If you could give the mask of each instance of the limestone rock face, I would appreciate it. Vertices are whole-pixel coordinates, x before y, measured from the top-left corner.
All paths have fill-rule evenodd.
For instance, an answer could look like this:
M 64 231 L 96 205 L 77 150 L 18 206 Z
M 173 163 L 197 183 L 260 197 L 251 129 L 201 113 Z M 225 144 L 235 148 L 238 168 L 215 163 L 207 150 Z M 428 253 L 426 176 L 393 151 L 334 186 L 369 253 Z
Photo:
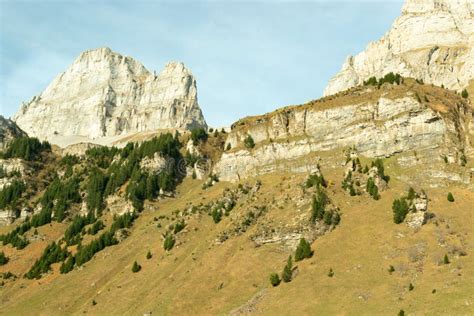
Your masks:
M 353 57 L 349 56 L 343 65 L 341 71 L 332 78 L 324 91 L 324 95 L 330 95 L 361 84 L 371 76 L 381 77 L 390 72 L 398 73 L 405 77 L 413 77 L 439 86 L 443 85 L 447 88 L 459 90 L 467 86 L 474 76 L 474 0 L 406 0 L 401 15 L 394 23 L 391 28 L 380 40 L 370 43 L 366 50 Z
M 198 104 L 196 82 L 191 72 L 181 63 L 168 63 L 162 71 L 157 75 L 148 71 L 142 64 L 132 58 L 123 56 L 106 48 L 102 48 L 83 52 L 68 69 L 57 77 L 41 94 L 22 106 L 13 120 L 30 135 L 43 139 L 52 139 L 56 136 L 83 136 L 93 139 L 161 129 L 187 129 L 207 126 Z
M 417 163 L 437 163 L 444 164 L 442 157 L 452 155 L 458 157 L 469 147 L 466 143 L 469 123 L 472 117 L 469 106 L 458 96 L 451 92 L 446 96 L 447 91 L 440 88 L 430 88 L 433 94 L 438 93 L 448 99 L 452 96 L 451 108 L 442 108 L 442 103 L 437 104 L 420 102 L 417 98 L 419 92 L 406 90 L 407 86 L 384 87 L 389 90 L 370 91 L 370 88 L 359 88 L 346 96 L 326 101 L 317 101 L 306 105 L 286 108 L 264 115 L 237 121 L 228 135 L 225 146 L 230 144 L 232 149 L 223 153 L 220 159 L 214 167 L 214 171 L 222 181 L 234 181 L 275 171 L 290 172 L 309 172 L 315 168 L 319 162 L 314 155 L 326 152 L 337 152 L 355 146 L 359 155 L 374 158 L 417 152 Z M 252 149 L 245 148 L 243 141 L 249 134 L 254 139 L 256 146 Z M 338 106 L 330 106 L 331 102 L 339 102 Z M 427 86 L 418 86 L 423 89 Z
M 14 122 L 8 119 L 6 119 L 2 116 L 0 114 L 0 151 L 4 150 L 8 144 L 9 142 L 18 137 L 27 136 L 25 132 L 18 127 Z

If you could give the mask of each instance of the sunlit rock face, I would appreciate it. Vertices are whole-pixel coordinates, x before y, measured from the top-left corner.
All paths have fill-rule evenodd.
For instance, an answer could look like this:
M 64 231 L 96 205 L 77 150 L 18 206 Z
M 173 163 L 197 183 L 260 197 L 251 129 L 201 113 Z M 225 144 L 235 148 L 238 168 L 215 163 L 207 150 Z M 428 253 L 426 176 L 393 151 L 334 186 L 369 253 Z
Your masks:
M 160 129 L 189 129 L 195 127 L 206 127 L 206 123 L 198 104 L 196 82 L 191 72 L 181 63 L 168 63 L 159 74 L 149 72 L 142 64 L 130 57 L 126 57 L 112 51 L 108 47 L 83 52 L 67 70 L 59 75 L 41 94 L 22 106 L 14 118 L 15 122 L 31 136 L 35 136 L 41 139 L 49 139 L 59 136 L 84 136 L 92 139 Z
M 341 71 L 332 78 L 324 91 L 324 95 L 330 95 L 361 84 L 372 76 L 381 77 L 390 72 L 398 73 L 405 77 L 413 77 L 439 86 L 443 85 L 447 88 L 457 90 L 465 88 L 474 77 L 474 0 L 407 0 L 403 7 L 401 16 L 397 18 L 391 28 L 380 40 L 370 43 L 366 50 L 355 56 L 349 56 L 343 65 Z

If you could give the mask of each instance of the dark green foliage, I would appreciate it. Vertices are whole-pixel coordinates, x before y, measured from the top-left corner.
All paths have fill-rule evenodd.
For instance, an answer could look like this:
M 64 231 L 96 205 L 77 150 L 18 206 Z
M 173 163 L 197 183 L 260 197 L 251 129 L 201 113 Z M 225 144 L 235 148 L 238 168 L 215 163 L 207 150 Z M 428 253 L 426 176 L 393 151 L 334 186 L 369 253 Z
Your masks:
M 30 229 L 31 225 L 30 225 L 29 221 L 28 221 L 17 227 L 9 233 L 8 234 L 0 235 L 0 241 L 2 241 L 2 244 L 5 245 L 10 244 L 17 249 L 20 250 L 26 247 L 29 243 L 29 242 L 26 238 L 22 237 L 23 234 Z
M 0 266 L 4 265 L 8 263 L 9 259 L 4 253 L 2 250 L 0 253 Z
M 461 93 L 461 96 L 464 98 L 468 98 L 469 95 L 467 90 L 465 89 L 463 89 Z
M 299 244 L 295 252 L 295 261 L 300 261 L 306 258 L 311 258 L 313 254 L 313 251 L 311 250 L 311 246 L 309 242 L 308 242 L 303 238 L 301 238 Z
M 325 208 L 328 202 L 328 199 L 326 194 L 322 189 L 318 189 L 314 197 L 313 196 L 312 209 L 312 214 L 311 219 L 314 223 L 316 220 L 320 220 L 324 218 Z
M 176 234 L 185 228 L 186 224 L 185 224 L 184 220 L 180 220 L 182 221 L 178 221 L 174 226 L 174 228 L 173 233 Z
M 398 316 L 405 316 L 405 314 L 404 310 L 400 310 L 398 314 Z
M 443 263 L 445 264 L 449 264 L 450 262 L 450 261 L 447 254 L 446 253 L 443 259 Z
M 389 176 L 384 174 L 384 167 L 383 160 L 378 158 L 376 160 L 372 162 L 372 167 L 376 166 L 378 174 L 382 179 L 388 183 L 390 179 L 390 177 Z
M 66 154 L 61 160 L 60 163 L 60 165 L 65 166 L 71 166 L 71 167 L 79 163 L 80 159 L 75 155 Z
M 255 147 L 255 143 L 251 135 L 247 135 L 247 136 L 244 141 L 244 144 L 246 148 L 251 149 Z
M 407 201 L 408 200 L 412 201 L 416 196 L 416 192 L 415 191 L 411 186 L 408 191 L 407 197 Z
M 408 214 L 409 206 L 406 200 L 406 198 L 403 198 L 399 199 L 395 199 L 392 204 L 393 216 L 394 223 L 399 224 L 403 222 L 407 214 Z
M 275 287 L 278 286 L 281 282 L 279 275 L 276 273 L 272 273 L 270 276 L 270 282 L 274 288 Z
M 111 231 L 107 231 L 102 234 L 99 238 L 94 240 L 86 246 L 81 247 L 78 251 L 75 256 L 76 266 L 80 266 L 92 259 L 95 253 L 100 251 L 109 246 L 117 244 L 118 242 L 114 236 L 114 233 Z
M 467 159 L 464 153 L 461 153 L 460 158 L 460 162 L 461 166 L 466 166 L 467 162 Z
M 126 213 L 122 215 L 114 217 L 114 221 L 111 227 L 111 232 L 116 233 L 114 232 L 120 229 L 129 228 L 130 228 L 137 217 L 138 216 L 134 213 Z
M 424 101 L 427 103 L 429 103 L 429 100 L 427 96 L 425 94 L 424 99 Z
M 221 210 L 216 208 L 212 210 L 211 215 L 213 219 L 213 220 L 215 223 L 219 223 L 221 221 L 222 215 L 223 215 Z
M 60 267 L 60 272 L 61 274 L 65 274 L 73 270 L 75 262 L 75 258 L 74 256 L 70 256 L 65 260 Z
M 321 186 L 323 187 L 327 187 L 327 183 L 322 174 L 319 176 L 315 174 L 311 175 L 310 175 L 305 184 L 307 188 L 313 187 L 317 187 Z
M 13 140 L 9 145 L 7 149 L 3 154 L 3 158 L 7 159 L 10 158 L 21 158 L 25 160 L 33 160 L 38 159 L 42 151 L 50 151 L 52 146 L 47 142 L 41 142 L 36 138 L 24 137 L 20 137 Z
M 196 162 L 198 162 L 201 158 L 199 155 L 195 155 L 188 152 L 190 151 L 187 151 L 185 156 L 184 158 L 187 166 L 191 166 L 192 167 L 194 166 Z
M 72 245 L 77 244 L 80 240 L 80 234 L 83 228 L 87 225 L 94 223 L 96 219 L 92 212 L 89 212 L 87 216 L 83 216 L 77 215 L 73 218 L 73 220 L 69 226 L 66 230 L 64 234 L 64 241 L 65 239 L 67 245 Z
M 104 224 L 101 220 L 98 220 L 88 229 L 87 233 L 91 235 L 95 235 L 101 230 L 106 227 L 105 226 Z
M 282 274 L 282 280 L 287 283 L 291 281 L 292 280 L 293 266 L 292 260 L 292 256 L 290 255 L 284 268 Z
M 174 235 L 168 234 L 165 238 L 163 246 L 164 250 L 168 251 L 172 249 L 175 243 L 175 240 L 173 236 Z
M 332 268 L 331 267 L 328 273 L 328 277 L 332 277 L 331 278 L 334 276 L 334 272 Z
M 17 180 L 16 179 L 12 181 L 10 185 L 4 187 L 0 192 L 0 209 L 4 209 L 8 206 L 15 207 L 18 200 L 26 189 L 26 186 L 23 181 Z
M 136 262 L 138 261 L 135 261 L 132 267 L 132 272 L 135 273 L 139 272 L 141 270 L 141 266 Z
M 395 73 L 391 72 L 382 77 L 377 80 L 376 77 L 371 77 L 367 80 L 363 82 L 364 86 L 370 85 L 379 87 L 384 83 L 394 84 L 395 82 L 398 86 L 403 80 L 402 77 L 398 74 L 393 74 Z
M 208 135 L 205 129 L 201 128 L 195 128 L 191 130 L 191 139 L 193 140 L 193 144 L 197 146 L 200 141 L 204 142 L 208 139 Z
M 146 259 L 151 259 L 152 257 L 152 255 L 150 251 L 148 251 L 146 255 Z
M 392 266 L 394 265 L 390 265 L 388 271 L 390 274 L 394 272 L 395 270 L 396 269 Z
M 120 150 L 118 148 L 114 147 L 100 146 L 102 147 L 94 147 L 87 149 L 85 154 L 86 154 L 87 159 L 92 162 L 92 164 L 104 169 L 108 167 L 111 163 L 114 157 L 114 156 L 118 154 Z
M 107 176 L 103 174 L 100 170 L 96 168 L 92 171 L 87 184 L 87 197 L 86 201 L 89 211 L 96 211 L 94 210 L 101 211 L 104 207 L 104 193 L 106 188 L 107 182 Z
M 92 304 L 93 306 L 97 305 L 97 302 L 94 300 L 92 300 Z
M 66 211 L 69 207 L 71 203 L 77 203 L 81 201 L 81 198 L 79 192 L 79 179 L 75 177 L 72 177 L 67 180 L 63 181 L 56 177 L 46 190 L 41 199 L 42 213 L 50 213 L 48 214 L 44 214 L 43 217 L 50 217 L 53 211 L 57 221 L 60 222 L 66 217 Z M 36 227 L 42 225 L 32 225 Z
M 229 142 L 226 147 L 226 149 L 228 152 L 231 148 L 231 144 Z
M 372 196 L 374 200 L 379 200 L 380 198 L 380 196 L 378 192 L 378 188 L 375 183 L 372 177 L 369 177 L 367 181 L 366 188 L 367 192 Z
M 414 286 L 411 282 L 409 285 L 409 289 L 408 287 L 409 291 L 412 291 L 414 288 Z
M 31 269 L 24 276 L 29 279 L 35 279 L 33 278 L 39 279 L 43 273 L 47 273 L 50 269 L 50 265 L 54 263 L 60 262 L 66 259 L 68 255 L 66 248 L 62 249 L 59 245 L 54 242 L 47 246 L 42 255 L 35 263 Z
M 452 193 L 450 191 L 447 196 L 447 200 L 450 202 L 454 202 L 454 197 Z

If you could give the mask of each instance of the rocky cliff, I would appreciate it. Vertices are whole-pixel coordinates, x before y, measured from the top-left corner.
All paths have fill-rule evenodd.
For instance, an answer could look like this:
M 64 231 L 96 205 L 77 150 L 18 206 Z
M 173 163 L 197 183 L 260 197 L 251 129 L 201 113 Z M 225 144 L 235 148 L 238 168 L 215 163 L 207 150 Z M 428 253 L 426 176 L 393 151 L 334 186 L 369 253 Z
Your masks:
M 6 119 L 2 116 L 0 114 L 0 151 L 1 151 L 6 148 L 9 142 L 15 138 L 19 137 L 26 136 L 26 133 L 22 130 L 12 121 L 8 119 Z
M 106 48 L 83 52 L 68 69 L 57 77 L 41 94 L 22 106 L 14 118 L 15 122 L 30 135 L 43 139 L 51 139 L 57 136 L 84 136 L 92 139 L 109 136 L 125 135 L 129 133 L 171 128 L 184 129 L 207 126 L 199 107 L 197 97 L 196 81 L 191 72 L 181 63 L 169 63 L 159 74 L 151 73 L 140 63 L 132 58 L 123 56 Z
M 401 166 L 418 165 L 430 166 L 434 163 L 440 163 L 443 171 L 443 160 L 460 165 L 471 152 L 474 132 L 472 122 L 472 111 L 468 103 L 454 92 L 429 85 L 421 85 L 409 78 L 401 85 L 384 84 L 380 89 L 365 87 L 352 88 L 345 93 L 310 102 L 304 105 L 284 108 L 265 115 L 243 119 L 234 124 L 226 142 L 226 147 L 231 149 L 224 153 L 214 169 L 222 180 L 235 180 L 278 170 L 292 172 L 309 172 L 320 162 L 315 156 L 331 153 L 324 161 L 334 166 L 341 162 L 333 158 L 345 148 L 355 146 L 357 152 L 366 157 L 389 157 L 396 154 Z M 433 177 L 445 177 L 460 181 L 470 181 L 465 179 L 466 175 L 443 173 L 436 172 Z M 256 143 L 255 148 L 245 148 L 244 141 L 249 134 Z M 435 168 L 426 172 L 434 172 Z
M 474 0 L 407 0 L 403 7 L 401 16 L 396 20 L 389 31 L 378 41 L 370 43 L 366 50 L 353 57 L 349 56 L 343 65 L 341 71 L 332 78 L 323 94 L 330 95 L 361 84 L 371 76 L 381 77 L 390 72 L 398 73 L 406 77 L 413 77 L 439 86 L 443 85 L 448 88 L 458 90 L 465 88 L 474 77 Z

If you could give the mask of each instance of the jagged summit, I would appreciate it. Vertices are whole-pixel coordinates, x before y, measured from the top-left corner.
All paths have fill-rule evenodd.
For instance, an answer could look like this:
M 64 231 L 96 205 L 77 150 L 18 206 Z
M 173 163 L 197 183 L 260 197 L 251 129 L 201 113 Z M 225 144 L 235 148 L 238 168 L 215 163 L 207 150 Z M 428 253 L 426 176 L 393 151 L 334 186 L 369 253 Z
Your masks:
M 360 84 L 365 80 L 372 76 L 380 77 L 389 72 L 395 72 L 407 77 L 412 77 L 423 80 L 428 83 L 444 86 L 451 89 L 459 90 L 467 86 L 474 76 L 474 0 L 407 0 L 403 7 L 401 16 L 397 18 L 391 28 L 380 40 L 370 43 L 366 50 L 355 56 L 349 56 L 343 65 L 341 71 L 332 78 L 324 91 L 324 95 L 330 95 Z
M 100 48 L 83 52 L 66 71 L 57 76 L 41 94 L 22 106 L 14 118 L 15 122 L 30 135 L 50 140 L 56 137 L 81 136 L 93 139 L 161 129 L 187 129 L 200 126 L 205 127 L 206 123 L 198 104 L 196 81 L 190 70 L 185 67 L 183 63 L 175 62 L 168 63 L 159 74 L 147 70 L 141 63 L 130 57 L 126 57 L 107 48 Z

